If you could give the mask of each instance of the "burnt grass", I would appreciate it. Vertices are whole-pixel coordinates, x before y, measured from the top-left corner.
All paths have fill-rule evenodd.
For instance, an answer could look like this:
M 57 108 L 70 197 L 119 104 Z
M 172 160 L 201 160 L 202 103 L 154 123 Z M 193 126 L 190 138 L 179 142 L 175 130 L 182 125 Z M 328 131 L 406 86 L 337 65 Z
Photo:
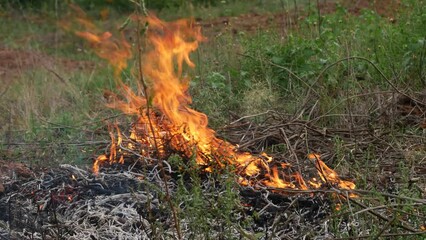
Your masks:
M 167 239 L 173 237 L 175 230 L 172 215 L 165 205 L 164 189 L 160 189 L 162 181 L 154 169 L 145 172 L 131 171 L 122 166 L 112 166 L 104 170 L 96 177 L 91 172 L 69 165 L 62 165 L 61 167 L 49 170 L 42 174 L 26 179 L 15 180 L 11 183 L 6 185 L 6 190 L 1 194 L 0 203 L 0 219 L 2 223 L 1 239 L 112 239 L 118 236 L 128 239 L 152 239 L 161 234 L 162 238 Z M 331 213 L 331 200 L 326 194 L 322 193 L 311 195 L 307 193 L 278 194 L 265 190 L 260 191 L 241 187 L 239 197 L 244 206 L 238 212 L 240 222 L 256 213 L 257 217 L 245 227 L 252 232 L 264 233 L 266 237 L 274 235 L 279 236 L 284 234 L 293 238 L 298 238 L 312 231 L 327 235 L 320 223 Z M 235 238 L 245 236 L 235 230 L 224 229 L 223 223 L 211 223 L 211 228 L 208 233 L 211 237 L 220 236 L 229 231 L 233 234 Z M 201 191 L 207 195 L 223 191 L 220 182 L 205 184 Z M 172 195 L 176 194 L 177 184 L 176 179 L 171 178 L 168 182 Z M 185 239 L 195 237 L 193 232 L 181 230 Z M 186 219 L 180 219 L 182 229 L 191 229 L 186 226 Z M 207 177 L 203 177 L 203 183 L 208 183 Z M 185 203 L 179 207 L 185 209 Z M 188 185 L 192 184 L 187 180 Z

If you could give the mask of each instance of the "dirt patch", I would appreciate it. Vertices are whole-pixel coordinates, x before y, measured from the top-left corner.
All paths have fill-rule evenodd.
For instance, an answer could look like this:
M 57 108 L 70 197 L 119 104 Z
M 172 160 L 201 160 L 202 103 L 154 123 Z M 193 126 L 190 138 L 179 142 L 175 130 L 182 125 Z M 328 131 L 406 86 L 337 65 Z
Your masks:
M 281 12 L 268 14 L 259 14 L 254 12 L 233 17 L 221 17 L 210 20 L 197 19 L 199 24 L 203 29 L 205 34 L 209 37 L 214 36 L 223 32 L 230 32 L 237 33 L 242 31 L 247 32 L 253 32 L 262 29 L 271 29 L 279 30 L 284 33 L 290 27 L 296 25 L 310 14 L 308 8 L 298 12 L 290 12 L 285 8 Z M 395 16 L 401 4 L 399 0 L 367 1 L 369 0 L 359 0 L 357 1 L 342 1 L 336 4 L 336 1 L 330 2 L 325 1 L 319 4 L 321 14 L 329 14 L 335 12 L 340 5 L 347 9 L 348 12 L 355 15 L 359 15 L 364 9 L 370 9 L 376 12 L 380 15 L 387 18 L 391 21 L 395 21 Z M 310 12 L 317 12 L 313 10 L 312 8 Z
M 87 61 L 79 61 L 62 58 L 58 58 L 34 51 L 3 49 L 0 48 L 0 78 L 6 81 L 14 78 L 19 76 L 24 72 L 31 69 L 58 66 L 67 70 L 73 71 L 77 70 L 90 69 L 94 67 L 94 63 Z
M 0 194 L 4 192 L 5 191 L 5 187 L 3 184 L 7 183 L 10 179 L 16 178 L 25 179 L 29 178 L 33 176 L 33 172 L 27 167 L 24 164 L 20 163 L 13 162 L 3 161 L 0 160 Z
M 21 178 L 28 178 L 32 176 L 33 174 L 31 170 L 28 167 L 21 163 L 13 162 L 6 161 L 0 160 L 0 175 L 2 179 L 15 176 Z
M 397 114 L 402 117 L 401 122 L 403 126 L 412 126 L 419 127 L 426 130 L 426 89 L 423 92 L 416 93 L 412 96 L 400 96 L 397 100 L 396 106 Z M 393 116 L 387 116 L 389 119 Z
M 362 10 L 366 9 L 370 9 L 373 10 L 383 17 L 393 18 L 401 6 L 401 1 L 399 0 L 387 0 L 375 1 L 363 0 L 360 0 L 356 1 L 345 1 L 341 4 L 351 12 L 351 13 L 355 14 L 359 14 Z

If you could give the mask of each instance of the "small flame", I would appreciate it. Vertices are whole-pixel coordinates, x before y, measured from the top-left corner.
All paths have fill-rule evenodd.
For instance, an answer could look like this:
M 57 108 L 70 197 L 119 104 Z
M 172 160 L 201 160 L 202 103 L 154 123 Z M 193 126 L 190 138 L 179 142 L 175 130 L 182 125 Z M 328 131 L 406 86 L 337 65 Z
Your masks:
M 170 149 L 187 158 L 195 157 L 197 163 L 209 172 L 214 168 L 223 168 L 231 165 L 239 175 L 238 181 L 241 185 L 252 186 L 260 185 L 278 189 L 296 189 L 305 190 L 321 187 L 325 184 L 330 184 L 338 188 L 347 189 L 355 189 L 355 184 L 348 181 L 341 180 L 336 172 L 328 167 L 320 158 L 319 154 L 311 154 L 307 157 L 316 165 L 320 181 L 314 178 L 306 182 L 300 173 L 285 174 L 282 170 L 291 171 L 291 166 L 286 163 L 274 163 L 273 158 L 264 153 L 256 156 L 246 152 L 238 152 L 238 145 L 233 145 L 216 137 L 214 131 L 208 127 L 208 119 L 206 115 L 191 108 L 192 99 L 188 94 L 189 78 L 183 74 L 184 65 L 192 68 L 196 65 L 190 60 L 190 53 L 196 50 L 200 41 L 204 41 L 200 28 L 196 26 L 193 21 L 183 20 L 167 23 L 151 15 L 145 18 L 133 17 L 134 21 L 147 22 L 149 27 L 146 32 L 147 45 L 140 60 L 142 64 L 141 71 L 146 82 L 137 84 L 138 88 L 135 92 L 121 80 L 121 73 L 127 66 L 127 61 L 132 57 L 131 46 L 122 35 L 119 41 L 113 38 L 111 32 L 97 33 L 85 31 L 76 31 L 77 35 L 87 40 L 94 49 L 96 54 L 105 59 L 114 67 L 114 75 L 121 95 L 110 94 L 113 100 L 107 106 L 138 117 L 130 130 L 129 141 L 124 147 L 146 157 L 164 158 Z M 108 155 L 101 155 L 94 161 L 93 172 L 98 173 L 100 165 L 106 162 L 112 163 L 117 162 L 124 163 L 126 154 L 122 147 L 123 139 L 122 134 L 117 124 L 109 128 L 111 143 Z M 94 28 L 84 20 L 81 21 L 88 30 Z M 140 79 L 139 72 L 137 68 L 133 73 L 135 79 Z
M 323 182 L 333 184 L 337 184 L 338 188 L 343 189 L 355 189 L 356 185 L 353 182 L 342 180 L 335 171 L 331 169 L 320 159 L 320 155 L 318 154 L 310 154 L 309 153 L 308 158 L 315 163 L 318 172 L 320 177 Z
M 266 177 L 270 179 L 264 181 L 264 183 L 267 187 L 268 186 L 276 188 L 284 188 L 282 189 L 289 188 L 294 189 L 295 187 L 295 185 L 293 183 L 285 181 L 279 174 L 278 171 L 277 167 L 273 167 L 275 168 L 272 168 L 272 177 L 270 174 L 266 174 Z

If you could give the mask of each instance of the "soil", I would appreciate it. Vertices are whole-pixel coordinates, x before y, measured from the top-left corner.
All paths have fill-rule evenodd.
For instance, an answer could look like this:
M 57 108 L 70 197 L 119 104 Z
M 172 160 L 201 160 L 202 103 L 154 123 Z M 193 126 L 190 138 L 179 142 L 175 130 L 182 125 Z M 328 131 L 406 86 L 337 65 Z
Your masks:
M 363 0 L 360 0 L 356 1 L 346 1 L 342 4 L 347 8 L 348 8 L 350 12 L 354 14 L 358 14 L 364 9 L 370 9 L 375 11 L 380 15 L 384 17 L 393 18 L 401 6 L 401 1 L 399 0 L 385 0 L 375 1 Z
M 33 173 L 28 167 L 21 163 L 4 161 L 0 160 L 0 196 L 5 190 L 5 188 L 3 184 L 4 184 L 9 180 L 15 178 L 23 179 L 27 179 L 33 176 Z
M 234 17 L 221 17 L 210 20 L 197 19 L 198 23 L 202 26 L 204 34 L 208 37 L 214 36 L 223 32 L 230 31 L 234 33 L 245 32 L 254 32 L 260 29 L 273 29 L 278 30 L 285 34 L 286 29 L 292 26 L 296 26 L 299 22 L 308 16 L 309 11 L 296 13 L 283 9 L 282 12 L 271 14 L 267 14 L 249 13 Z M 395 22 L 395 16 L 400 6 L 400 0 L 387 0 L 377 1 L 361 0 L 355 1 L 347 0 L 340 3 L 350 14 L 359 15 L 362 10 L 369 9 L 375 11 L 380 15 L 387 18 L 392 22 Z M 338 4 L 333 1 L 320 1 L 319 7 L 321 14 L 328 14 L 336 11 Z
M 0 48 L 0 78 L 6 81 L 17 77 L 25 71 L 32 69 L 42 69 L 46 67 L 58 66 L 65 69 L 73 71 L 74 70 L 78 70 L 90 68 L 94 67 L 94 63 L 86 61 L 79 61 L 62 58 L 58 58 L 42 53 L 34 51 L 19 50 L 15 50 Z

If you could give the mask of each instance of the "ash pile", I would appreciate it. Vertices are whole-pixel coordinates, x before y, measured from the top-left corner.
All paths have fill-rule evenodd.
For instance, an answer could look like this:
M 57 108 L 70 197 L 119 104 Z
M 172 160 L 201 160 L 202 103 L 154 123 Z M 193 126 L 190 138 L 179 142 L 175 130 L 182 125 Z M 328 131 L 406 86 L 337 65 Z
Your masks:
M 96 177 L 92 171 L 69 165 L 62 165 L 39 174 L 32 173 L 23 177 L 16 175 L 8 179 L 3 178 L 4 190 L 0 195 L 0 239 L 175 239 L 179 238 L 186 239 L 243 239 L 255 237 L 262 239 L 296 239 L 308 236 L 328 236 L 326 220 L 332 211 L 330 198 L 323 193 L 313 195 L 313 193 L 284 195 L 266 189 L 262 190 L 239 186 L 231 175 L 221 173 L 219 177 L 213 173 L 200 176 L 187 176 L 166 166 L 167 180 L 162 179 L 158 166 L 141 168 L 134 165 L 117 165 L 102 169 Z

